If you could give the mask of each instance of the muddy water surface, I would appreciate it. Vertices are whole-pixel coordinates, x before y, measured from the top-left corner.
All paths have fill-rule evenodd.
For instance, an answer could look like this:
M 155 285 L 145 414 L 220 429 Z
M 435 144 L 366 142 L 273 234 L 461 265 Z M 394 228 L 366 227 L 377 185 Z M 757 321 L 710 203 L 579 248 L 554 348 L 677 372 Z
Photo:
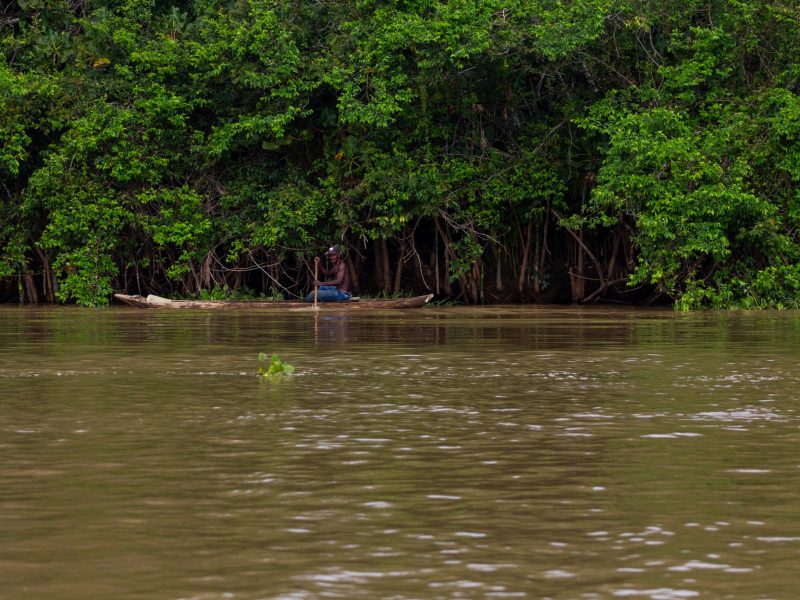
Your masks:
M 417 311 L 349 314 L 263 311 L 206 312 L 0 308 L 0 598 L 74 599 L 369 598 L 797 598 L 800 592 L 800 313 L 677 315 L 671 312 L 557 308 L 425 309 Z M 261 384 L 256 377 L 259 351 L 276 352 L 297 368 L 291 379 Z

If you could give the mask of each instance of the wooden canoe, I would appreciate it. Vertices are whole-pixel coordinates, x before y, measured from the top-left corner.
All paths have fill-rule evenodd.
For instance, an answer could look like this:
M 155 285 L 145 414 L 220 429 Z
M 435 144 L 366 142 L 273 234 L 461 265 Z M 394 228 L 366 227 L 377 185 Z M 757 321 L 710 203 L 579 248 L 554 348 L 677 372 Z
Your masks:
M 191 300 L 172 300 L 152 295 L 146 297 L 138 295 L 114 294 L 114 298 L 125 304 L 139 308 L 198 309 L 247 308 L 264 308 L 285 309 L 312 308 L 312 303 L 300 301 L 213 301 Z M 433 298 L 433 294 L 393 299 L 354 299 L 342 302 L 321 302 L 317 305 L 323 310 L 342 309 L 394 309 L 417 308 L 421 307 Z

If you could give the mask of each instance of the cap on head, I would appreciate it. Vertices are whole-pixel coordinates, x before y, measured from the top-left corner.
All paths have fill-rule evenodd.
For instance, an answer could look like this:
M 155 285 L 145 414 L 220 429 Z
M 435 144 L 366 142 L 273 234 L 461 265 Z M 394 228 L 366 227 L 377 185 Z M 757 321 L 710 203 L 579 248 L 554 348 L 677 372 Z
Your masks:
M 340 246 L 336 245 L 330 247 L 328 251 L 327 250 L 326 255 L 332 255 L 336 254 L 341 256 L 342 252 Z

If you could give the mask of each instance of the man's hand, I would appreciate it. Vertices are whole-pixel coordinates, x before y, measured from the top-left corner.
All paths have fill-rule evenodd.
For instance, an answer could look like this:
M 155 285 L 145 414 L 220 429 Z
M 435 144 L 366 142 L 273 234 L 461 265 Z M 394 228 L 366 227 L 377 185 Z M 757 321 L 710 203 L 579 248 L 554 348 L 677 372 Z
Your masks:
M 317 264 L 320 262 L 320 258 L 319 257 L 315 257 L 314 261 L 316 265 Z

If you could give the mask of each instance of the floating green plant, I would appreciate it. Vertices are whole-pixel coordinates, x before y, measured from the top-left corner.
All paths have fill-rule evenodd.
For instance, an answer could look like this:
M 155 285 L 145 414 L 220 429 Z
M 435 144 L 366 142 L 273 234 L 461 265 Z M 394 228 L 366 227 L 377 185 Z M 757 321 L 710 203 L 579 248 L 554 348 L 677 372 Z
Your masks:
M 259 376 L 263 379 L 273 379 L 285 376 L 291 375 L 295 370 L 293 366 L 283 362 L 277 354 L 273 354 L 269 359 L 266 353 L 262 352 L 259 355 L 259 359 L 262 363 L 267 362 L 269 366 L 260 366 L 259 371 Z

